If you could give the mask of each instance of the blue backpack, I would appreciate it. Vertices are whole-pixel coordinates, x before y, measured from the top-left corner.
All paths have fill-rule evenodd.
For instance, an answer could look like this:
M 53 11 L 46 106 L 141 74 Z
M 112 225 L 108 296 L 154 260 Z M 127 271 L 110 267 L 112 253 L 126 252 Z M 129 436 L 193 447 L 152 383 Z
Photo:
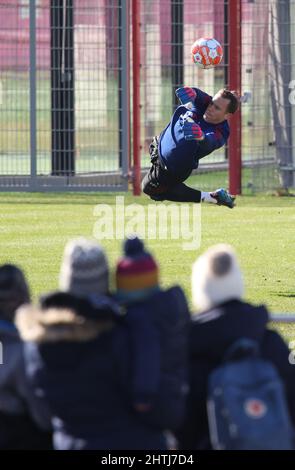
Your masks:
M 212 448 L 220 450 L 269 450 L 273 449 L 280 450 L 293 450 L 293 431 L 285 396 L 284 387 L 275 367 L 269 362 L 259 358 L 259 344 L 249 339 L 243 338 L 233 344 L 227 352 L 222 365 L 212 371 L 209 377 L 207 406 L 210 437 Z

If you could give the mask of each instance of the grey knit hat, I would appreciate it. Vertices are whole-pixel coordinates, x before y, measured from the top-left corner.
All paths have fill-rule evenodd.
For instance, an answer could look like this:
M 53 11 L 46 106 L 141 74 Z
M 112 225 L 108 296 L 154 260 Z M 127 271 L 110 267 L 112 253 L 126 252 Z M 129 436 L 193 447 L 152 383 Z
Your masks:
M 237 260 L 236 253 L 230 245 L 220 244 L 211 247 L 202 255 L 196 261 L 193 266 L 192 273 L 192 291 L 193 303 L 195 307 L 201 310 L 206 310 L 225 302 L 235 299 L 241 299 L 244 294 L 244 286 L 243 277 Z
M 92 294 L 106 294 L 109 289 L 109 271 L 107 259 L 102 247 L 95 242 L 84 238 L 68 241 L 65 247 L 60 273 L 59 282 L 60 290 L 82 296 L 86 296 Z

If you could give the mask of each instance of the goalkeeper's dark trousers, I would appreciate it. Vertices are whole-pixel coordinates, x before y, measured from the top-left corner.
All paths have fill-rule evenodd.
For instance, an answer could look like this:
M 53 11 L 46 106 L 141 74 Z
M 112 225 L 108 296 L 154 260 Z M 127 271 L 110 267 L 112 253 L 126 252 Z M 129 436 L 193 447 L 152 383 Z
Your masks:
M 177 202 L 192 202 L 199 203 L 201 200 L 201 191 L 189 187 L 168 171 L 161 163 L 158 154 L 158 139 L 155 137 L 150 147 L 151 161 L 152 165 L 149 171 L 145 176 L 142 182 L 142 189 L 144 193 L 150 196 L 152 200 L 159 201 L 167 200 Z

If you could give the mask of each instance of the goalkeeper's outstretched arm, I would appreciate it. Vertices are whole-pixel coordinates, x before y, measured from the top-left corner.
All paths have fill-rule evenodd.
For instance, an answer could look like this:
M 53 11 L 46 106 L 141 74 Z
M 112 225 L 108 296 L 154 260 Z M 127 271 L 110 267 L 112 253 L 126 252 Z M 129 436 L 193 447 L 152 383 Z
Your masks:
M 195 101 L 197 96 L 197 92 L 192 88 L 186 86 L 184 87 L 178 88 L 175 93 L 179 100 L 181 104 L 190 109 L 195 106 Z
M 212 100 L 212 96 L 207 94 L 203 90 L 193 87 L 183 86 L 185 87 L 178 88 L 175 92 L 180 102 L 180 104 L 184 105 L 187 109 L 195 110 L 198 106 L 202 106 L 207 107 Z

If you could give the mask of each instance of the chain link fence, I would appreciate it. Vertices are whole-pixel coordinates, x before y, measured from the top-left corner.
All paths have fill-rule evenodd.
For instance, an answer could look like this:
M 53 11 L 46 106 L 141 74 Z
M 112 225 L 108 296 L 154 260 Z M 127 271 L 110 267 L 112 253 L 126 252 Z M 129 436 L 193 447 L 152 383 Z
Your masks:
M 86 190 L 101 189 L 106 190 L 127 189 L 130 163 L 130 130 L 129 89 L 132 82 L 132 56 L 128 55 L 133 36 L 129 33 L 131 22 L 131 1 L 123 0 L 0 0 L 0 190 Z M 294 81 L 295 0 L 241 0 L 242 30 L 242 68 L 241 73 L 243 98 L 242 111 L 242 137 L 243 191 L 255 191 L 294 186 L 295 150 L 295 109 L 290 98 Z M 229 82 L 229 0 L 138 0 L 140 5 L 141 38 L 140 55 L 141 148 L 142 168 L 149 166 L 148 147 L 153 135 L 159 134 L 166 125 L 176 105 L 175 89 L 183 84 L 199 87 L 212 95 Z M 216 185 L 228 186 L 228 150 L 225 146 L 202 161 L 194 184 L 210 189 Z M 190 49 L 193 42 L 200 36 L 214 36 L 224 47 L 224 58 L 222 64 L 213 70 L 200 70 L 191 62 Z
M 288 98 L 290 81 L 294 72 L 295 2 L 280 0 L 257 0 L 253 2 L 241 0 L 241 13 L 242 47 L 241 51 L 242 131 L 242 191 L 264 191 L 284 186 L 291 187 L 295 185 L 294 177 L 295 159 L 294 143 L 295 121 L 294 106 L 291 106 Z M 229 85 L 229 14 L 230 2 L 226 0 L 209 0 L 205 2 L 189 0 L 141 0 L 141 13 L 142 35 L 141 39 L 142 77 L 141 93 L 142 103 L 142 133 L 143 165 L 148 165 L 148 145 L 153 135 L 159 133 L 166 125 L 176 105 L 174 90 L 181 85 L 196 86 L 213 95 L 219 89 Z M 202 160 L 193 183 L 205 189 L 212 189 L 216 184 L 228 187 L 228 149 L 225 147 Z M 193 42 L 200 37 L 214 37 L 223 45 L 224 57 L 220 66 L 209 70 L 198 69 L 191 61 L 190 49 Z
M 126 100 L 123 96 L 123 89 L 126 85 L 126 62 L 122 62 L 127 46 L 126 12 L 119 1 L 91 0 L 6 0 L 0 2 L 0 180 L 0 188 L 18 190 L 31 189 L 110 190 L 127 188 L 128 165 L 127 158 L 127 139 L 121 136 L 128 135 L 126 116 L 128 112 Z

